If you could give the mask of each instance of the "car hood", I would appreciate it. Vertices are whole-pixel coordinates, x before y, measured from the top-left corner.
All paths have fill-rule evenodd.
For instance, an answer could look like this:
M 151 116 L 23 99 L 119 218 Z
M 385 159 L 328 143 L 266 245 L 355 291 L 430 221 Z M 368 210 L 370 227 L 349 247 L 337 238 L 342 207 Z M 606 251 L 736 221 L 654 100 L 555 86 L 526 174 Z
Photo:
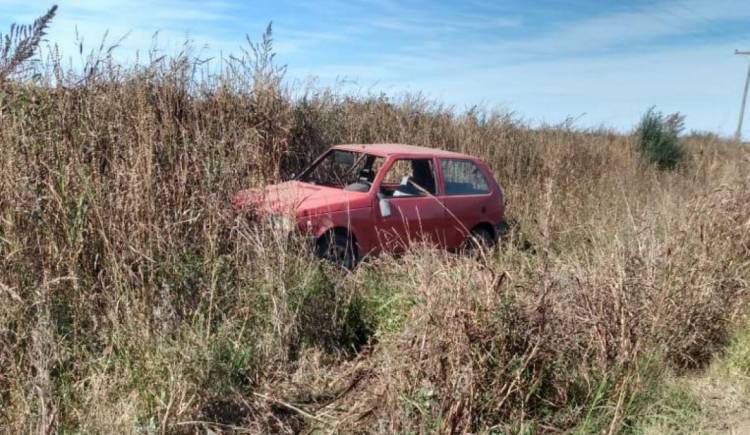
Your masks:
M 347 191 L 337 188 L 316 185 L 295 181 L 289 181 L 282 183 L 268 186 L 262 189 L 250 189 L 239 192 L 232 198 L 232 205 L 235 210 L 242 211 L 253 210 L 262 213 L 269 213 L 304 215 L 311 215 L 355 209 L 367 206 L 367 193 Z

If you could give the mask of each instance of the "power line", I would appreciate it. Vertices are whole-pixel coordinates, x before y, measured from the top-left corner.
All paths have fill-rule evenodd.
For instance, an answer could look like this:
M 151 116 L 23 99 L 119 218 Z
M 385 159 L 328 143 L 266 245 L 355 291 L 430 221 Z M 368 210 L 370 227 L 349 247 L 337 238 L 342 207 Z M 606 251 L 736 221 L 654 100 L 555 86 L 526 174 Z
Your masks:
M 678 23 L 685 23 L 686 25 L 695 24 L 695 27 L 691 29 L 688 33 L 679 36 L 697 41 L 705 42 L 705 37 L 701 39 L 700 35 L 709 36 L 719 39 L 726 39 L 726 33 L 719 31 L 721 24 L 713 19 L 707 18 L 690 8 L 682 2 L 675 2 L 668 5 L 656 0 L 649 4 L 653 8 L 676 19 Z M 683 13 L 678 13 L 677 8 L 681 9 Z M 699 21 L 703 24 L 701 27 Z
M 678 26 L 677 30 L 673 32 L 668 31 L 659 36 L 670 37 L 677 36 L 684 41 L 691 41 L 705 43 L 708 38 L 715 38 L 719 40 L 727 40 L 727 32 L 720 31 L 724 18 L 715 19 L 706 17 L 686 5 L 684 1 L 666 3 L 661 0 L 649 0 L 640 7 L 632 3 L 625 3 L 626 7 L 631 13 L 647 15 L 650 19 L 660 22 L 668 29 L 674 26 Z

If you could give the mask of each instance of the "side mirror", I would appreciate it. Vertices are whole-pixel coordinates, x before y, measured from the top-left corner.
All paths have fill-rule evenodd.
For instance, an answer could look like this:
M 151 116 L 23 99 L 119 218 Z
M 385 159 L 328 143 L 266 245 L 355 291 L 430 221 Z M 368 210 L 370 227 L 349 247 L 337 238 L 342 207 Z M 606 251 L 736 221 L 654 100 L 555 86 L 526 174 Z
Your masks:
M 379 206 L 381 216 L 384 217 L 389 217 L 392 213 L 390 205 L 389 199 L 385 197 L 381 192 L 377 194 Z

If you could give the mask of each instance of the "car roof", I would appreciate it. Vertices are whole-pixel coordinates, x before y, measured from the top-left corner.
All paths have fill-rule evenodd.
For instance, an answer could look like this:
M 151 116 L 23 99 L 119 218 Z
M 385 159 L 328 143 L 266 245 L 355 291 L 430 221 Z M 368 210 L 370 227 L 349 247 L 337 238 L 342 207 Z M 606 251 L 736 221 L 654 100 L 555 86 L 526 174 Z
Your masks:
M 401 144 L 390 144 L 384 143 L 382 144 L 344 144 L 332 147 L 336 149 L 357 152 L 361 152 L 385 157 L 397 154 L 401 154 L 413 156 L 430 156 L 471 159 L 477 159 L 469 155 L 433 148 L 420 146 Z

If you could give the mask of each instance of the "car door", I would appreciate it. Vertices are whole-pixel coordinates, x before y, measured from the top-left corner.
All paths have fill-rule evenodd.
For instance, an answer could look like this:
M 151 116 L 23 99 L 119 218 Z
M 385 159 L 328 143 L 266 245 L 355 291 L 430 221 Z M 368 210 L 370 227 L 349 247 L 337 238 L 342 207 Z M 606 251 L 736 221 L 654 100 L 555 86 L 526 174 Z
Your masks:
M 447 249 L 460 246 L 475 226 L 487 220 L 491 220 L 489 216 L 494 209 L 492 191 L 486 176 L 475 162 L 469 159 L 451 158 L 441 158 L 439 160 L 442 183 L 442 194 L 440 198 L 445 207 L 446 218 L 445 239 Z
M 442 245 L 441 231 L 445 216 L 444 208 L 436 194 L 437 189 L 435 162 L 433 158 L 396 158 L 386 167 L 377 189 L 378 200 L 386 201 L 390 213 L 386 215 L 380 207 L 374 207 L 376 215 L 374 228 L 381 251 L 398 252 L 415 243 L 424 242 Z

